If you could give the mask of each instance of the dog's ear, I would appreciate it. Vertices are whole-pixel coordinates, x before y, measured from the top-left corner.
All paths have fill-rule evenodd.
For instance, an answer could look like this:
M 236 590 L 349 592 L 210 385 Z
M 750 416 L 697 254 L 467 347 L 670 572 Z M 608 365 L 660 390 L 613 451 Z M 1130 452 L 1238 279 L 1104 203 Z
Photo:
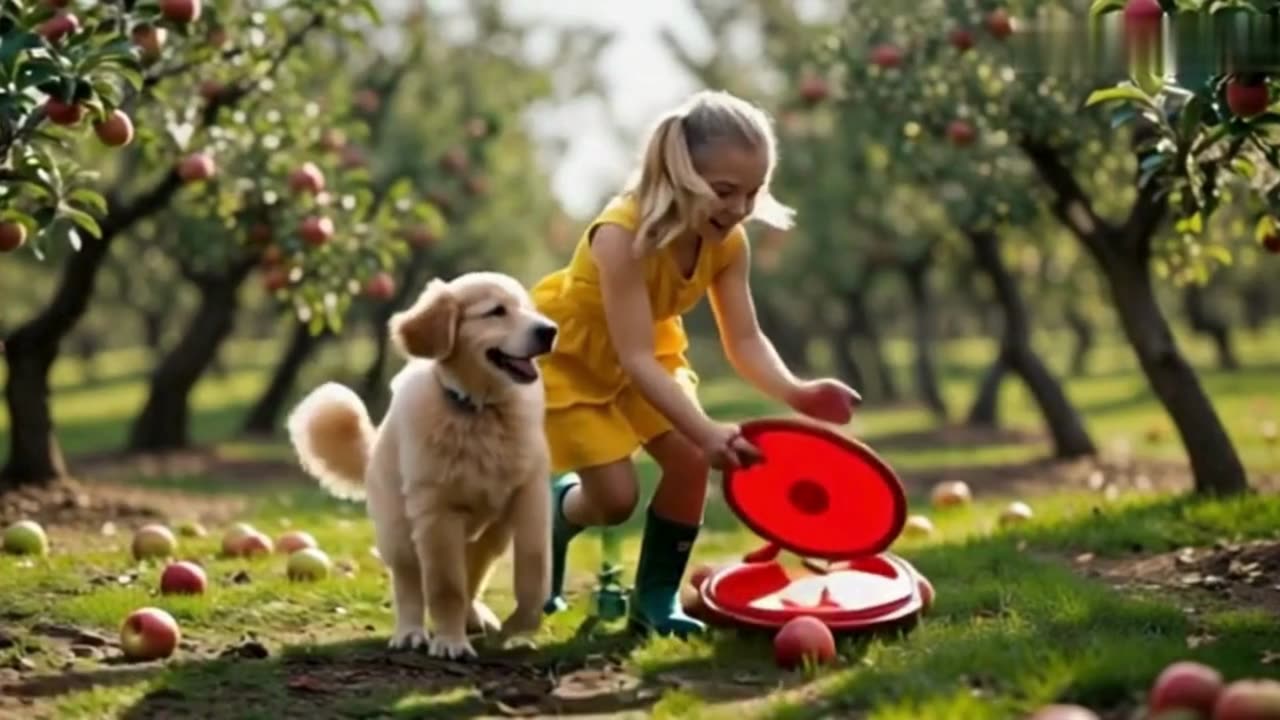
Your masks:
M 389 322 L 390 335 L 400 352 L 406 356 L 436 359 L 445 358 L 452 353 L 460 316 L 460 307 L 456 297 L 452 294 L 444 281 L 437 279 L 430 281 L 413 306 L 392 316 Z

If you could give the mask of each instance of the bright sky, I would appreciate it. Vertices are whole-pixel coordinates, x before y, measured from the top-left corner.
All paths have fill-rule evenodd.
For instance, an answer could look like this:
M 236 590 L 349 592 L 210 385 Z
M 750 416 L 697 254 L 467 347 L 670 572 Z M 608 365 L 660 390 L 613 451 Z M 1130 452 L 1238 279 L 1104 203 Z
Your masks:
M 644 0 L 640 2 L 609 0 L 505 0 L 511 14 L 518 19 L 538 19 L 575 24 L 589 24 L 616 32 L 615 41 L 604 51 L 602 74 L 608 83 L 609 101 L 614 117 L 638 137 L 659 114 L 697 88 L 694 82 L 668 53 L 658 33 L 665 24 L 695 53 L 705 52 L 708 41 L 700 21 L 686 0 Z M 570 142 L 566 153 L 554 169 L 554 190 L 571 214 L 580 216 L 596 211 L 598 204 L 624 180 L 640 148 L 621 144 L 604 109 L 598 102 L 571 104 L 534 118 L 534 130 L 569 135 Z

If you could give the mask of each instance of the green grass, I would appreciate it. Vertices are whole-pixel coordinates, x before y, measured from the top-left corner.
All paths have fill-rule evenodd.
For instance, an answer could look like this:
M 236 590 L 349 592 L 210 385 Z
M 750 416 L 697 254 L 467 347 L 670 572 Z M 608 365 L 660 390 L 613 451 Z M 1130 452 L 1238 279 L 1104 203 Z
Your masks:
M 314 585 L 288 582 L 281 558 L 230 560 L 217 557 L 219 526 L 205 539 L 183 541 L 180 554 L 206 563 L 213 588 L 204 598 L 162 598 L 154 594 L 159 568 L 130 561 L 127 529 L 111 539 L 54 526 L 55 553 L 36 562 L 0 556 L 0 624 L 21 642 L 0 652 L 0 668 L 20 654 L 36 662 L 41 672 L 80 684 L 42 694 L 23 713 L 47 712 L 50 717 L 453 717 L 501 714 L 492 699 L 535 682 L 554 665 L 565 671 L 601 656 L 615 657 L 645 685 L 640 699 L 608 698 L 596 711 L 647 717 L 735 717 L 1007 718 L 1057 699 L 1122 710 L 1138 703 L 1147 684 L 1173 658 L 1196 657 L 1214 663 L 1230 677 L 1264 674 L 1263 652 L 1280 650 L 1280 626 L 1257 610 L 1218 603 L 1193 616 L 1182 611 L 1195 597 L 1122 593 L 1076 572 L 1069 559 L 1086 551 L 1105 558 L 1209 544 L 1219 539 L 1274 537 L 1280 528 L 1280 499 L 1268 496 L 1226 501 L 1192 501 L 1141 493 L 1106 500 L 1097 494 L 1060 490 L 1035 500 L 1036 521 L 1017 532 L 999 531 L 995 518 L 1006 499 L 980 492 L 973 506 L 930 514 L 939 531 L 931 540 L 901 539 L 894 547 L 928 576 L 938 590 L 938 604 L 918 629 L 904 637 L 843 641 L 837 666 L 785 674 L 772 667 L 768 637 L 723 631 L 690 642 L 656 639 L 636 644 L 611 625 L 581 636 L 600 545 L 590 533 L 572 546 L 573 608 L 544 626 L 537 653 L 512 657 L 496 670 L 449 669 L 421 657 L 391 657 L 382 650 L 391 622 L 385 572 L 370 552 L 373 536 L 361 506 L 332 501 L 311 487 L 229 481 L 198 475 L 137 479 L 142 486 L 215 498 L 244 494 L 250 500 L 246 518 L 273 536 L 292 526 L 310 530 L 336 561 L 352 570 Z M 54 408 L 62 441 L 72 454 L 117 449 L 145 392 L 146 355 L 122 350 L 102 359 L 92 380 L 74 360 L 61 360 L 55 370 Z M 1093 375 L 1068 381 L 1067 390 L 1105 450 L 1127 445 L 1139 456 L 1178 460 L 1182 448 L 1122 347 L 1101 347 Z M 1280 456 L 1256 432 L 1261 419 L 1276 418 L 1273 358 L 1280 332 L 1242 339 L 1238 351 L 1247 368 L 1232 374 L 1203 368 L 1201 377 L 1254 476 L 1280 471 Z M 125 613 L 144 604 L 170 609 L 194 646 L 164 664 L 135 667 L 68 659 L 65 644 L 34 631 L 37 622 L 70 624 L 114 636 Z M 229 349 L 229 375 L 205 379 L 196 391 L 194 435 L 230 458 L 291 460 L 287 447 L 231 439 L 245 407 L 261 389 L 272 352 L 266 344 L 240 344 Z M 1045 442 L 961 446 L 888 447 L 883 454 L 903 473 L 1019 463 L 1046 455 Z M 762 544 L 714 497 L 695 553 L 697 562 L 737 558 Z M 944 391 L 955 416 L 967 406 L 991 345 L 967 341 L 948 344 L 941 354 Z M 893 436 L 929 430 L 933 420 L 918 406 L 865 407 L 852 430 L 875 446 Z M 781 412 L 732 380 L 709 379 L 702 388 L 703 402 L 716 417 L 744 417 Z M 1021 387 L 1010 381 L 1001 399 L 1002 418 L 1014 428 L 1037 430 L 1038 416 Z M 220 659 L 218 651 L 255 635 L 272 651 L 265 660 Z M 329 354 L 303 381 L 343 374 L 361 363 Z M 504 566 L 488 596 L 498 614 L 510 609 L 509 571 Z M 642 512 L 620 529 L 633 566 Z M 643 460 L 639 466 L 646 494 L 652 491 L 657 469 Z M 1217 640 L 1189 649 L 1187 637 L 1208 634 Z M 1189 354 L 1205 368 L 1205 349 L 1193 343 Z M 1152 427 L 1167 428 L 1155 443 L 1145 438 Z M 909 348 L 895 344 L 891 351 L 900 361 Z M 0 718 L 12 708 L 0 694 Z M 915 487 L 913 509 L 924 502 Z M 117 578 L 139 572 L 131 584 Z M 232 581 L 243 570 L 250 582 Z
M 722 629 L 692 642 L 659 638 L 633 644 L 617 627 L 605 626 L 589 637 L 576 636 L 589 607 L 589 571 L 596 560 L 597 543 L 582 540 L 574 545 L 574 607 L 566 614 L 551 618 L 538 637 L 540 651 L 511 663 L 525 672 L 557 662 L 569 668 L 596 653 L 615 653 L 628 671 L 657 689 L 649 702 L 655 717 L 818 718 L 857 712 L 873 718 L 1005 718 L 1058 699 L 1104 708 L 1131 707 L 1163 665 L 1187 656 L 1213 663 L 1229 677 L 1264 674 L 1263 651 L 1280 649 L 1280 627 L 1265 613 L 1239 607 L 1188 616 L 1182 609 L 1190 600 L 1164 596 L 1127 596 L 1071 570 L 1069 557 L 1084 551 L 1106 558 L 1235 538 L 1278 537 L 1280 498 L 1265 496 L 1226 501 L 1203 501 L 1135 495 L 1102 505 L 1096 496 L 1063 494 L 1041 502 L 1035 522 L 1014 532 L 996 529 L 997 499 L 933 515 L 939 532 L 934 539 L 901 541 L 894 548 L 930 578 L 938 592 L 937 604 L 917 629 L 904 637 L 842 640 L 838 665 L 786 674 L 771 667 L 768 637 Z M 431 673 L 432 660 L 408 656 L 404 677 L 381 649 L 391 623 L 384 572 L 370 553 L 371 531 L 358 506 L 336 503 L 308 489 L 265 497 L 249 519 L 271 535 L 293 526 L 310 530 L 336 561 L 354 571 L 312 585 L 287 581 L 279 556 L 251 561 L 218 558 L 218 527 L 207 538 L 183 541 L 180 555 L 205 562 L 214 588 L 203 598 L 157 597 L 158 566 L 137 564 L 127 556 L 127 533 L 107 540 L 54 529 L 55 553 L 38 561 L 0 557 L 0 604 L 6 611 L 33 614 L 14 623 L 38 650 L 25 650 L 47 672 L 59 672 L 66 651 L 28 628 L 37 622 L 70 624 L 112 636 L 126 612 L 147 604 L 170 610 L 195 646 L 165 664 L 111 669 L 93 688 L 55 695 L 43 706 L 61 717 L 149 717 L 193 713 L 214 717 L 294 717 L 323 708 L 334 717 L 469 717 L 494 711 L 482 690 L 493 674 Z M 754 548 L 757 542 L 741 528 L 724 519 L 707 531 L 695 550 L 696 561 L 720 561 Z M 248 635 L 256 636 L 273 651 L 266 660 L 218 659 L 215 653 Z M 511 607 L 506 566 L 488 595 L 499 614 Z M 317 678 L 325 692 L 309 694 L 289 687 L 300 677 Z M 1189 650 L 1187 636 L 1208 633 L 1217 641 Z M 104 672 L 90 661 L 78 661 L 69 675 Z M 130 585 L 92 581 L 140 571 Z M 230 577 L 247 571 L 251 582 L 236 585 Z M 227 707 L 233 699 L 250 709 L 242 714 Z M 629 554 L 637 549 L 634 531 L 625 540 Z

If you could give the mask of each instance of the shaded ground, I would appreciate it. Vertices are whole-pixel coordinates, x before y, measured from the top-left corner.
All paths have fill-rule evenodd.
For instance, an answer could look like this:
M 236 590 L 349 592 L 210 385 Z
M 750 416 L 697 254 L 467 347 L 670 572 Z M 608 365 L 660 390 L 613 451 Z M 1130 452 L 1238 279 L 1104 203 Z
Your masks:
M 34 519 L 50 530 L 102 532 L 110 534 L 114 526 L 133 527 L 154 520 L 220 522 L 243 511 L 247 504 L 245 499 L 231 496 L 213 497 L 194 495 L 176 490 L 163 490 L 104 480 L 85 482 L 68 479 L 41 486 L 27 488 L 0 494 L 0 526 L 22 519 Z
M 1176 551 L 1114 559 L 1097 560 L 1086 555 L 1075 560 L 1087 576 L 1103 579 L 1121 590 L 1175 595 L 1194 611 L 1227 607 L 1260 609 L 1280 618 L 1280 540 L 1268 539 L 1240 543 L 1223 541 L 1206 548 L 1186 547 Z

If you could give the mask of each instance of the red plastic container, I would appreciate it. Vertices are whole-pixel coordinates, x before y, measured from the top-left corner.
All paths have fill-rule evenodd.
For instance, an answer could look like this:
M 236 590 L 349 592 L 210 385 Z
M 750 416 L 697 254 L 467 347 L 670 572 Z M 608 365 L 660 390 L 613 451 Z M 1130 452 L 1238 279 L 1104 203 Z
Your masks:
M 763 452 L 764 462 L 749 468 L 724 472 L 725 500 L 741 520 L 767 544 L 738 563 L 717 569 L 697 588 L 709 622 L 775 630 L 796 616 L 807 615 L 820 619 L 835 632 L 859 632 L 914 625 L 924 607 L 918 570 L 887 550 L 903 529 L 907 513 L 906 497 L 901 482 L 891 468 L 866 445 L 825 428 L 799 420 L 763 419 L 742 424 L 743 435 Z M 784 549 L 802 558 L 803 570 L 789 569 L 777 560 Z

